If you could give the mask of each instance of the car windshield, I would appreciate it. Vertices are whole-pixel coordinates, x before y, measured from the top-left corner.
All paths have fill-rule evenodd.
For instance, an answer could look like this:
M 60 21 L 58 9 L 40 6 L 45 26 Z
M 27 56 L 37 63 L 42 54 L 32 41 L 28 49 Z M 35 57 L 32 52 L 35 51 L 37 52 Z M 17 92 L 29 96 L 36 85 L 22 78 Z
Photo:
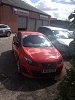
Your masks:
M 48 47 L 52 46 L 51 42 L 45 37 L 44 36 L 36 35 L 23 35 L 22 40 L 23 38 L 23 43 L 22 41 L 23 46 L 28 47 Z
M 64 39 L 70 39 L 71 37 L 70 38 L 70 33 L 66 30 L 53 30 L 53 34 L 55 38 Z

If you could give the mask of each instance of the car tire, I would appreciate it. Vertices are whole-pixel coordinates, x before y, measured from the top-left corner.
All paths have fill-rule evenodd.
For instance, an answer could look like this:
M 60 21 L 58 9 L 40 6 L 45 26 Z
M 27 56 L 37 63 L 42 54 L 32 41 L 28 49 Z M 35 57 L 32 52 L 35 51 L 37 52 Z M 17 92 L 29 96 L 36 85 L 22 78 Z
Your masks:
M 19 75 L 21 75 L 21 71 L 20 64 L 20 60 L 18 58 L 17 63 L 17 70 Z
M 8 37 L 10 37 L 11 33 L 12 32 L 7 32 L 6 35 Z

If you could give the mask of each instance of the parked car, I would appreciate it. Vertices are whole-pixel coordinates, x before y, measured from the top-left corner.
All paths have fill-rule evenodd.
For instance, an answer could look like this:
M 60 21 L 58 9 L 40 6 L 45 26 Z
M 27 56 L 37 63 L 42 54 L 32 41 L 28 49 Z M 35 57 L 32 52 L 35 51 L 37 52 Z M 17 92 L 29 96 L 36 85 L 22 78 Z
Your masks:
M 52 44 L 46 36 L 41 33 L 37 32 L 31 32 L 23 31 L 19 31 L 18 34 L 17 32 L 13 38 L 12 45 L 12 50 L 14 53 L 16 59 L 18 72 L 24 75 L 25 76 L 32 78 L 53 78 L 58 75 L 62 74 L 63 70 L 62 71 L 63 67 L 63 60 L 61 55 L 58 51 Z
M 11 29 L 8 25 L 2 24 L 0 24 L 0 36 L 5 36 L 9 37 L 11 34 Z
M 52 43 L 55 47 L 62 55 L 63 56 L 70 56 L 70 49 L 69 45 L 72 40 L 73 42 L 73 38 L 71 38 L 71 33 L 68 33 L 70 32 L 66 29 L 59 28 L 57 27 L 46 26 L 42 26 L 40 27 L 39 27 L 37 31 L 42 33 L 47 36 Z

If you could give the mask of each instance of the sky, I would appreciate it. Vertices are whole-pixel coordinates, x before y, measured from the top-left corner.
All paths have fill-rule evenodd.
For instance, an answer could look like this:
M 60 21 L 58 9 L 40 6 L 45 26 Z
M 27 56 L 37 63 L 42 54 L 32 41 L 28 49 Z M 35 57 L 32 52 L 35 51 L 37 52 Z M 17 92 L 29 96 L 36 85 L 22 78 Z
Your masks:
M 75 1 L 74 3 L 75 0 L 22 0 L 29 4 L 41 10 L 50 15 L 51 15 L 52 18 L 62 19 L 63 20 L 67 20 L 69 15 L 70 15 L 70 13 L 74 12 L 75 8 Z
M 37 0 L 31 0 L 32 3 L 37 3 L 39 1 Z

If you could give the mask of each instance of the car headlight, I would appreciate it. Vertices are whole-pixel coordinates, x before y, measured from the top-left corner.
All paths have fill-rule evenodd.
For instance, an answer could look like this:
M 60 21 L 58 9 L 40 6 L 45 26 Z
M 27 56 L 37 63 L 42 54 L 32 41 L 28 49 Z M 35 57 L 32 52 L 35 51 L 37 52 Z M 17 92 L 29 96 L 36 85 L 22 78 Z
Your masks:
M 62 59 L 60 59 L 57 63 L 58 65 L 62 63 Z
M 24 57 L 24 58 L 28 64 L 33 66 L 37 66 L 37 63 L 26 57 Z

